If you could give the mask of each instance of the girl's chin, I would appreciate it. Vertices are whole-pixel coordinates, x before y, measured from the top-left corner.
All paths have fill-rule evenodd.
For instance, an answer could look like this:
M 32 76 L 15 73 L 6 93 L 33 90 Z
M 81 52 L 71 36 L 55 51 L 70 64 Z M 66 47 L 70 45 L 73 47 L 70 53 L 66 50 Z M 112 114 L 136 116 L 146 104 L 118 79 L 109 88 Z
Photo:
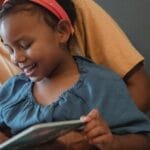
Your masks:
M 33 82 L 44 83 L 50 80 L 48 79 L 50 78 L 44 77 L 29 77 L 30 81 Z
M 29 77 L 30 81 L 33 82 L 37 82 L 38 81 L 37 78 Z
M 43 80 L 43 78 L 37 77 L 29 77 L 29 79 L 33 82 L 38 82 L 42 80 Z

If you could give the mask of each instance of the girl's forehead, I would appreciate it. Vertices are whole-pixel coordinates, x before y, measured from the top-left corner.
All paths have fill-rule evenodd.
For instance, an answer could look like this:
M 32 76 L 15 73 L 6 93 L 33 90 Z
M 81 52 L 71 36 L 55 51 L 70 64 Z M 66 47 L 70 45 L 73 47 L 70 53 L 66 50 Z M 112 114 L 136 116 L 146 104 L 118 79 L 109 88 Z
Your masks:
M 41 19 L 40 18 L 37 14 L 31 15 L 30 13 L 26 12 L 19 12 L 21 13 L 10 14 L 6 17 L 1 20 L 0 25 L 0 34 L 1 36 L 6 38 L 6 39 L 11 36 L 15 36 L 19 34 L 27 32 L 28 33 L 32 33 L 33 29 L 35 29 L 39 27 L 40 28 L 46 27 L 45 26 L 45 24 L 43 20 Z
M 39 16 L 44 15 L 43 11 L 44 12 L 42 8 L 38 7 L 34 4 L 30 3 L 22 3 L 24 4 L 15 5 L 7 9 L 6 7 L 6 10 L 4 12 L 3 11 L 1 15 L 3 16 L 0 18 L 4 18 L 10 15 L 20 13 L 22 13 L 20 14 L 24 13 L 24 15 L 33 15 L 33 16 L 37 15 Z
M 24 9 L 26 10 L 23 10 L 13 11 L 8 14 L 4 17 L 3 17 L 2 21 L 9 20 L 14 21 L 12 20 L 19 21 L 21 20 L 22 21 L 30 20 L 30 22 L 38 21 L 42 20 L 40 19 L 44 17 L 41 16 L 43 16 L 41 12 L 40 11 L 36 11 L 36 13 L 32 11 L 28 10 Z

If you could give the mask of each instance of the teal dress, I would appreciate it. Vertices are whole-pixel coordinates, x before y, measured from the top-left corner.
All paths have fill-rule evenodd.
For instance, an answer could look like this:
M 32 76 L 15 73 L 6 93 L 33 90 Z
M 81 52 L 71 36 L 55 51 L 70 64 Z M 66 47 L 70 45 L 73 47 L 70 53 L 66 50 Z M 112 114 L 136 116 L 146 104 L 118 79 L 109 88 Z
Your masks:
M 38 104 L 35 98 L 32 93 L 33 84 L 24 74 L 20 74 L 13 77 L 4 84 L 0 89 L 0 127 L 10 127 L 13 135 L 19 132 L 32 125 L 40 123 L 66 120 L 79 119 L 83 115 L 87 115 L 93 108 L 97 108 L 100 112 L 102 117 L 107 121 L 113 133 L 117 134 L 138 133 L 150 133 L 150 120 L 142 112 L 138 110 L 133 101 L 129 95 L 128 91 L 126 86 L 120 77 L 110 70 L 102 66 L 95 64 L 89 60 L 78 56 L 74 58 L 77 64 L 80 74 L 80 79 L 69 89 L 63 93 L 59 97 L 56 101 L 49 105 L 45 106 Z

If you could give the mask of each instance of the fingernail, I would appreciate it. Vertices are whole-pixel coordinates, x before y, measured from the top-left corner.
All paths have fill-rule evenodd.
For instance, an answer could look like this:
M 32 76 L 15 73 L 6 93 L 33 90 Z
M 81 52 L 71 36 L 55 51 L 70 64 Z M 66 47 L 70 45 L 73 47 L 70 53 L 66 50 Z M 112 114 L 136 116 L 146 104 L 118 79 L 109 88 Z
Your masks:
M 86 118 L 87 117 L 83 116 L 81 118 L 80 116 L 80 120 L 83 122 L 86 122 Z

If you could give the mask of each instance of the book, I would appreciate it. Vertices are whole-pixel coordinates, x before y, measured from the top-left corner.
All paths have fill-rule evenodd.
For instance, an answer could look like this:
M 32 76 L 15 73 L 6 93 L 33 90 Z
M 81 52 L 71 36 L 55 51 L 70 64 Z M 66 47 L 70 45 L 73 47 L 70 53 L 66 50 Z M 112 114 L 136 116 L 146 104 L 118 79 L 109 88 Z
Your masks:
M 0 150 L 4 150 L 15 149 L 15 150 L 20 149 L 27 146 L 31 146 L 46 142 L 54 140 L 58 137 L 73 130 L 80 130 L 83 128 L 84 124 L 81 120 L 73 120 L 69 121 L 63 121 L 46 123 L 42 123 L 34 125 L 26 129 L 10 138 L 1 144 L 0 145 Z

